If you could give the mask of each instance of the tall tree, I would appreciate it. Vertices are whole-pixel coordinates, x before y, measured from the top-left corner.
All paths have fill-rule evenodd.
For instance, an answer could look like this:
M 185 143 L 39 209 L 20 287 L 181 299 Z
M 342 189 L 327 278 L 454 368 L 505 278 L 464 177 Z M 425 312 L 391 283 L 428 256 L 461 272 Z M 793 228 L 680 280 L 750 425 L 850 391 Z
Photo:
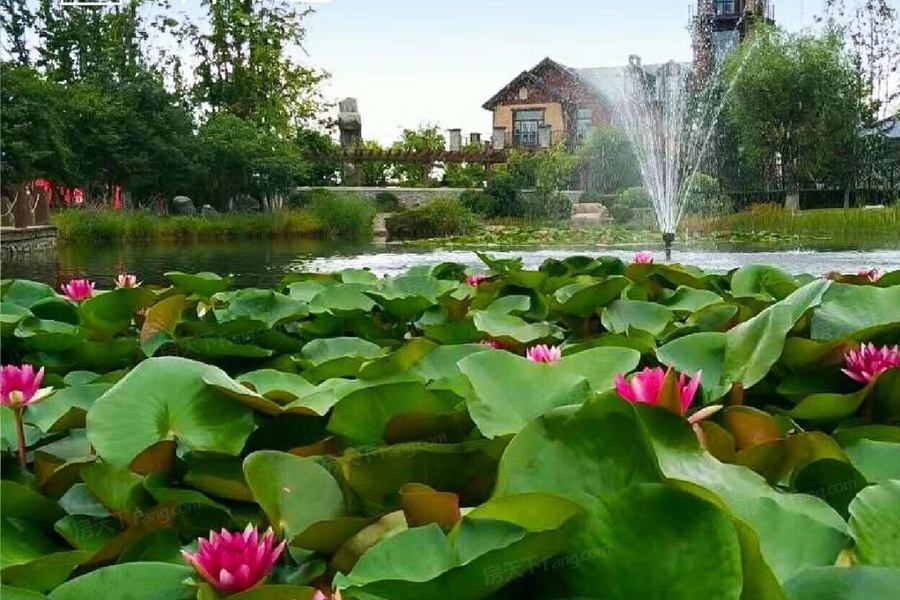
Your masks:
M 445 150 L 445 139 L 438 125 L 424 124 L 417 129 L 405 129 L 402 133 L 401 138 L 393 145 L 393 149 L 408 152 L 439 152 Z M 442 168 L 443 164 L 404 161 L 394 163 L 394 176 L 400 181 L 401 185 L 409 187 L 428 187 L 436 184 L 437 180 L 432 177 L 435 168 Z
M 844 51 L 840 38 L 834 32 L 819 36 L 789 34 L 770 28 L 755 31 L 756 43 L 743 45 L 726 63 L 726 76 L 735 81 L 727 109 L 733 129 L 747 159 L 761 170 L 781 179 L 789 193 L 789 201 L 796 206 L 798 189 L 802 183 L 827 183 L 833 176 L 833 167 L 858 137 L 866 106 L 853 63 Z
M 298 10 L 297 5 L 276 0 L 202 0 L 208 12 L 209 30 L 204 32 L 196 23 L 187 23 L 186 33 L 193 41 L 198 61 L 196 70 L 197 82 L 195 90 L 199 102 L 214 112 L 225 111 L 282 135 L 291 135 L 320 110 L 322 102 L 317 86 L 327 75 L 295 62 L 290 54 L 301 51 L 306 34 L 302 21 L 312 10 Z
M 820 19 L 826 21 L 829 26 L 846 36 L 851 50 L 855 56 L 864 82 L 876 103 L 877 116 L 885 118 L 897 110 L 897 103 L 900 98 L 900 7 L 891 0 L 826 0 L 826 12 Z

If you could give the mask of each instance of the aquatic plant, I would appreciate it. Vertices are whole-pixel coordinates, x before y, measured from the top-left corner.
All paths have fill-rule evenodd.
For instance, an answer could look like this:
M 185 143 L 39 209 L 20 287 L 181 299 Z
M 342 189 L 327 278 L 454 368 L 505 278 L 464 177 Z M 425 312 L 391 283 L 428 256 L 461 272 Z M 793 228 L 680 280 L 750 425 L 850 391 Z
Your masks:
M 367 270 L 288 274 L 274 289 L 237 288 L 232 279 L 211 273 L 166 272 L 166 284 L 100 289 L 76 304 L 50 286 L 27 280 L 0 280 L 0 352 L 4 367 L 2 419 L 2 594 L 3 598 L 104 599 L 123 589 L 134 599 L 297 598 L 461 599 L 658 598 L 662 589 L 667 599 L 808 600 L 834 589 L 846 600 L 893 598 L 900 582 L 896 524 L 900 522 L 900 368 L 900 272 L 885 272 L 875 283 L 854 273 L 793 275 L 771 266 L 752 264 L 722 275 L 687 266 L 574 255 L 526 270 L 521 260 L 480 255 L 490 284 L 468 285 L 466 265 L 447 263 L 413 268 L 399 277 L 379 278 Z

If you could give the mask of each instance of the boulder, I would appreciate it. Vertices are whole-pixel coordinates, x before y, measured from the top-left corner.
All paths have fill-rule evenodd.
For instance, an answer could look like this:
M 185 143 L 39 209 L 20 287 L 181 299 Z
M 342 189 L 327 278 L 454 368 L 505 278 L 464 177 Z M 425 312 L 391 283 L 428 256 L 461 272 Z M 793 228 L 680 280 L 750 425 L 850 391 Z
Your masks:
M 595 227 L 611 221 L 608 209 L 603 204 L 597 203 L 577 203 L 573 205 L 572 218 L 572 225 L 576 227 Z
M 604 224 L 607 220 L 604 216 L 598 213 L 584 213 L 573 215 L 571 222 L 572 226 L 576 228 L 585 228 L 598 227 Z
M 186 196 L 176 196 L 172 201 L 172 210 L 173 214 L 181 216 L 194 216 L 198 213 L 192 200 Z
M 233 210 L 239 212 L 260 212 L 260 202 L 256 199 L 248 195 L 244 195 L 235 199 L 232 206 Z
M 206 204 L 201 207 L 200 215 L 206 217 L 214 217 L 219 215 L 218 211 L 216 211 L 210 204 Z

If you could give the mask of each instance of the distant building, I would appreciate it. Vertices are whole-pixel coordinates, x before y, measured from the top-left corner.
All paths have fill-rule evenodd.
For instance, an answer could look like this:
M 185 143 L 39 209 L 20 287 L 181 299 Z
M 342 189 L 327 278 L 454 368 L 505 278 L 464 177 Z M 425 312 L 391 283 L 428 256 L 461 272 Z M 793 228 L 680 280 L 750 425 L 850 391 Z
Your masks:
M 697 8 L 692 20 L 694 43 L 694 75 L 703 80 L 733 52 L 745 38 L 754 22 L 760 20 L 773 24 L 775 13 L 773 0 L 697 0 Z
M 613 106 L 603 91 L 620 85 L 626 67 L 605 67 L 578 69 L 569 67 L 546 57 L 533 68 L 519 74 L 484 104 L 483 108 L 493 113 L 494 146 L 533 149 L 562 143 L 571 148 L 579 147 L 595 128 L 611 124 L 615 118 Z M 641 69 L 651 83 L 666 64 L 642 65 L 639 57 L 631 55 L 628 67 Z

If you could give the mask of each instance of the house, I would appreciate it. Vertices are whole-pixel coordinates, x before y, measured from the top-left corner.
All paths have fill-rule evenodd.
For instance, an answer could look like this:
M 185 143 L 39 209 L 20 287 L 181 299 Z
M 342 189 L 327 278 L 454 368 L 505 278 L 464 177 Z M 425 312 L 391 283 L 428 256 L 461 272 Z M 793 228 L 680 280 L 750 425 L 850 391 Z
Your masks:
M 484 103 L 483 108 L 493 112 L 494 146 L 531 149 L 563 143 L 570 147 L 576 146 L 588 135 L 592 128 L 610 123 L 611 108 L 594 86 L 580 76 L 577 70 L 563 65 L 546 57 L 533 68 L 522 72 Z
M 572 68 L 546 57 L 533 68 L 519 74 L 484 104 L 483 108 L 493 113 L 493 146 L 498 149 L 508 147 L 531 149 L 546 147 L 562 143 L 571 149 L 580 146 L 595 128 L 613 124 L 616 120 L 614 103 L 611 99 L 611 92 L 620 88 L 626 67 Z M 660 71 L 674 63 L 642 65 L 639 57 L 631 55 L 628 68 L 642 69 L 645 76 L 651 83 Z

